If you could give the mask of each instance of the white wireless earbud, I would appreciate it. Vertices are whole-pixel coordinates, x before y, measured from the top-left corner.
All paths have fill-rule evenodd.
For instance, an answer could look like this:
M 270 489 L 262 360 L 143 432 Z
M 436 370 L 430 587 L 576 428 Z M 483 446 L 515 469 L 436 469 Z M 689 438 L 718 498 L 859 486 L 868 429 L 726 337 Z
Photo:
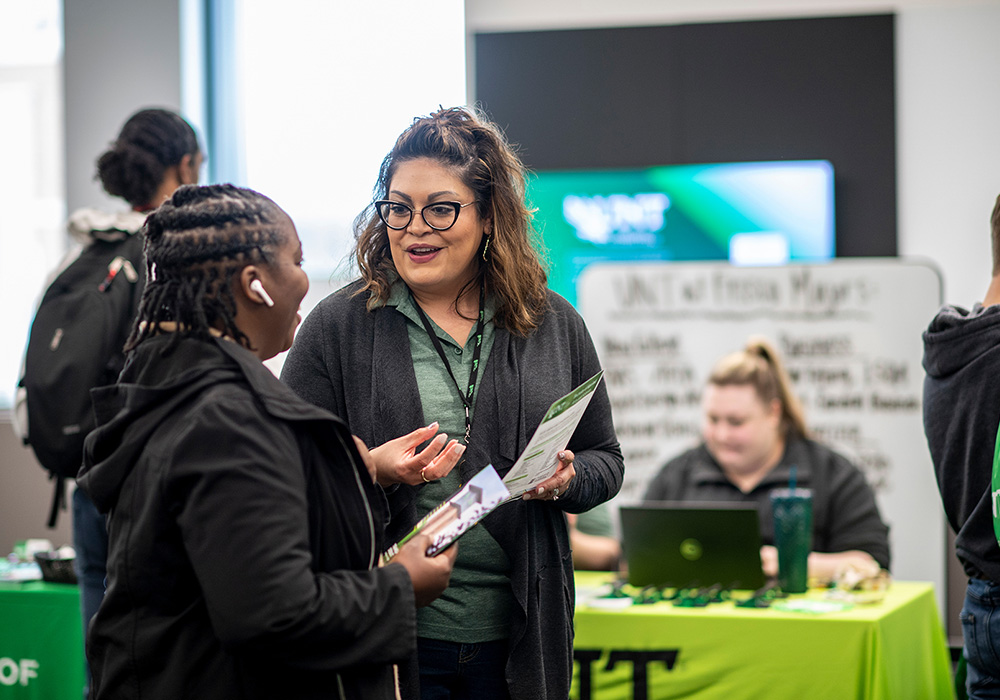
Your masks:
M 274 302 L 265 290 L 260 280 L 255 278 L 249 285 L 250 289 L 254 291 L 259 295 L 267 307 L 274 307 Z

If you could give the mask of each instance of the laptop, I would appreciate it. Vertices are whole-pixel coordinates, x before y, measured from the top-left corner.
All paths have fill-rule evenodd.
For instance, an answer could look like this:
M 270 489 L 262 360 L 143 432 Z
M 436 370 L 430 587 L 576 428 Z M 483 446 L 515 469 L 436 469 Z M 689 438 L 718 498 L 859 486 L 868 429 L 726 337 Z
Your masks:
M 761 543 L 758 514 L 755 507 L 742 504 L 675 502 L 647 502 L 634 506 L 619 507 L 624 552 L 628 567 L 628 580 L 631 585 L 682 588 L 721 586 L 725 589 L 759 589 L 765 582 L 760 559 Z

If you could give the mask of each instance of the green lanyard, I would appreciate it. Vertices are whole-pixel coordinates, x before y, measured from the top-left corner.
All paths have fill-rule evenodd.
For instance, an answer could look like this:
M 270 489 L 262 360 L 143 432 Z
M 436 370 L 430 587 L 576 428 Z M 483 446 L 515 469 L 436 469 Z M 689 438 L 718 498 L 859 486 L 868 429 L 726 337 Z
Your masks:
M 479 366 L 485 324 L 484 320 L 485 316 L 485 285 L 481 284 L 480 289 L 479 311 L 476 329 L 475 347 L 467 391 L 463 392 L 454 374 L 440 341 L 423 311 L 411 294 L 411 298 L 425 328 L 439 356 L 443 362 L 454 384 L 465 409 L 465 431 L 464 442 L 468 445 L 471 434 L 471 410 Z
M 995 447 L 992 471 L 991 490 L 990 498 L 991 502 L 993 520 L 994 532 L 999 545 L 1000 543 L 1000 431 L 998 431 Z

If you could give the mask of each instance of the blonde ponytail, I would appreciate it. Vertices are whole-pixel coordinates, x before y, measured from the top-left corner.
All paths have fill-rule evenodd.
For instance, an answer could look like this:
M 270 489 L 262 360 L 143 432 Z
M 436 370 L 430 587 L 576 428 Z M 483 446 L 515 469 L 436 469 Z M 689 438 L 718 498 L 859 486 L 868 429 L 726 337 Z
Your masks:
M 751 385 L 764 404 L 776 399 L 781 403 L 782 417 L 781 424 L 786 437 L 808 437 L 803 406 L 793 391 L 791 382 L 780 356 L 770 342 L 762 336 L 751 336 L 744 349 L 726 356 L 717 363 L 709 377 L 708 383 L 718 386 L 735 385 Z

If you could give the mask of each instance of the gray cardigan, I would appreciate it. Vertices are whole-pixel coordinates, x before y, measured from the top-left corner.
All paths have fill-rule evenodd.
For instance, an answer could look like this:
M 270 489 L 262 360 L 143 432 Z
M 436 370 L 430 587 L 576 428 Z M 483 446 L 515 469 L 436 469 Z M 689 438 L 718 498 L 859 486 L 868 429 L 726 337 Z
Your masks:
M 558 501 L 517 501 L 497 509 L 483 523 L 511 559 L 511 588 L 519 606 L 512 621 L 507 678 L 512 697 L 528 699 L 567 698 L 571 681 L 574 598 L 573 567 L 563 511 L 580 513 L 614 497 L 623 482 L 624 464 L 613 426 L 609 400 L 603 383 L 597 390 L 568 446 L 575 454 L 576 477 Z M 305 320 L 283 367 L 282 379 L 305 399 L 340 416 L 368 445 L 378 445 L 425 425 L 409 348 L 406 320 L 393 306 L 366 311 L 364 296 L 351 296 L 360 286 L 358 281 L 324 299 Z M 561 296 L 549 291 L 549 308 L 540 326 L 527 338 L 516 337 L 499 328 L 478 389 L 470 443 L 460 467 L 463 482 L 491 462 L 502 477 L 521 453 L 550 404 L 596 373 L 601 365 L 583 319 Z M 417 520 L 416 487 L 401 485 L 387 493 L 391 512 L 386 534 L 389 541 L 400 538 Z M 417 697 L 417 688 L 410 687 L 410 697 Z

